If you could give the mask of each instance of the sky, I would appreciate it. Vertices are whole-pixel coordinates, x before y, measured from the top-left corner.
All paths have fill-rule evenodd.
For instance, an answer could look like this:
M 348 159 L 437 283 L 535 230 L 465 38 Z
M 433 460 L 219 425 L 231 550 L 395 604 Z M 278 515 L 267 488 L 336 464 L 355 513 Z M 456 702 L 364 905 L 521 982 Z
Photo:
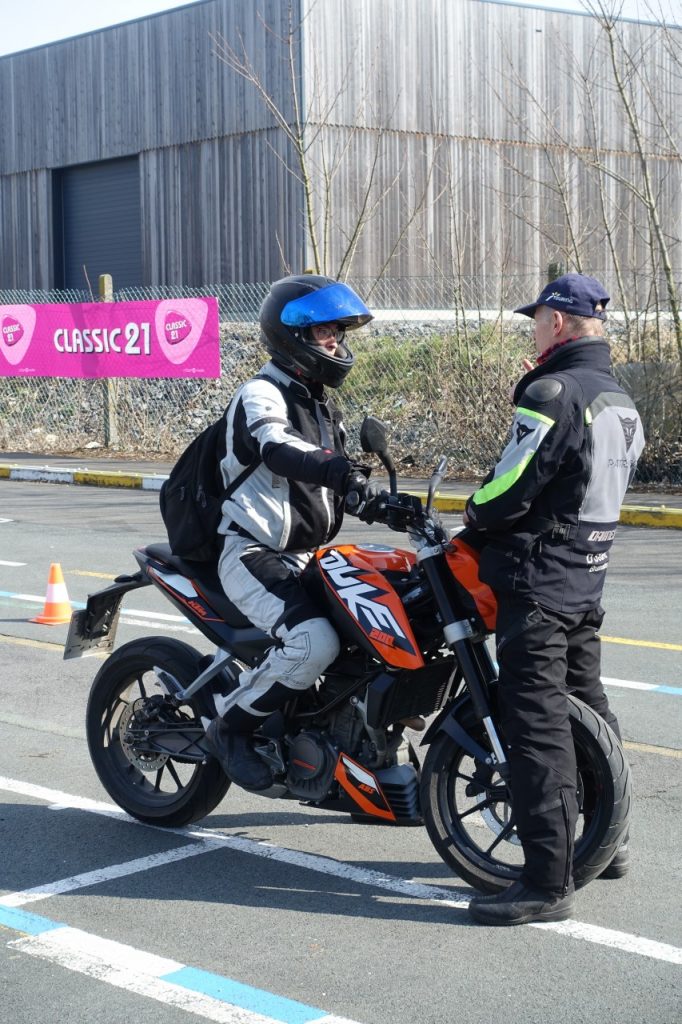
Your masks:
M 116 0 L 113 4 L 98 0 L 11 0 L 0 0 L 0 56 L 155 13 L 186 5 L 188 0 Z M 671 23 L 682 24 L 682 0 L 609 0 L 622 5 L 622 16 L 651 21 L 651 11 L 657 14 L 660 10 Z M 577 11 L 585 10 L 580 0 L 527 0 L 528 6 Z M 498 2 L 513 2 L 513 0 L 498 0 Z

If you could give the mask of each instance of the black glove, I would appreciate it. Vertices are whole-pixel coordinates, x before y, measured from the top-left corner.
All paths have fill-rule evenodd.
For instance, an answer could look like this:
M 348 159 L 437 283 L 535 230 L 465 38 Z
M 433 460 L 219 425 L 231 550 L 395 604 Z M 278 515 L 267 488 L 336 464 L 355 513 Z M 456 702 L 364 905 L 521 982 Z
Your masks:
M 365 476 L 358 471 L 352 470 L 347 477 L 345 490 L 346 500 L 346 510 L 364 522 L 370 523 L 374 522 L 378 515 L 385 507 L 386 491 L 378 491 L 369 484 Z
M 387 506 L 388 492 L 384 490 L 379 491 L 369 486 L 366 502 L 364 508 L 356 514 L 360 520 L 369 524 L 373 523 L 376 519 L 383 520 Z

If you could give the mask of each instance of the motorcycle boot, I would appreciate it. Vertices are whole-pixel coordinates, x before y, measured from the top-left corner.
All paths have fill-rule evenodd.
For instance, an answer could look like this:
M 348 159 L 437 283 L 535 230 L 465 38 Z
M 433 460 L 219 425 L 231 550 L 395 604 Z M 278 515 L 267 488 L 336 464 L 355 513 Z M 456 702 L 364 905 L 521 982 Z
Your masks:
M 244 733 L 232 732 L 221 717 L 217 717 L 208 725 L 203 744 L 204 748 L 219 761 L 226 775 L 237 785 L 249 790 L 260 791 L 270 788 L 273 781 L 271 772 L 253 748 L 253 735 Z
M 473 898 L 468 907 L 469 914 L 479 923 L 495 926 L 514 926 L 539 921 L 561 921 L 570 917 L 574 909 L 574 889 L 572 888 L 564 895 L 558 895 L 530 887 L 523 880 L 519 880 L 502 892 L 492 896 L 481 896 Z

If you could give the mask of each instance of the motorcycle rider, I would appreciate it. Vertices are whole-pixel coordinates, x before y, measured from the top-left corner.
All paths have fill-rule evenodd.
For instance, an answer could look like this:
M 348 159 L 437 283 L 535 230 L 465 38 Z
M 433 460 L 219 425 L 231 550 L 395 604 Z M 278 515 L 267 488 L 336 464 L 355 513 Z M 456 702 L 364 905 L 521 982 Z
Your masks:
M 514 311 L 534 318 L 537 365 L 524 375 L 514 389 L 515 412 L 509 442 L 496 466 L 466 503 L 464 522 L 485 534 L 479 576 L 493 588 L 499 603 L 496 631 L 501 723 L 508 747 L 514 815 L 525 858 L 521 879 L 497 896 L 473 898 L 468 910 L 478 922 L 502 926 L 567 918 L 574 908 L 572 867 L 575 826 L 578 818 L 576 758 L 569 721 L 567 693 L 574 694 L 594 709 L 620 734 L 601 682 L 599 629 L 604 615 L 600 600 L 621 503 L 644 445 L 643 427 L 634 404 L 614 378 L 603 328 L 609 296 L 596 278 L 570 272 L 547 285 L 535 302 Z M 604 874 L 619 878 L 628 869 L 627 848 L 624 844 Z
M 271 357 L 262 370 L 239 388 L 226 413 L 227 453 L 220 466 L 226 488 L 239 478 L 239 485 L 225 502 L 219 532 L 225 539 L 217 570 L 227 596 L 252 623 L 273 637 L 273 645 L 262 663 L 243 672 L 223 714 L 209 723 L 205 744 L 235 783 L 257 791 L 271 786 L 272 774 L 253 748 L 253 731 L 271 714 L 299 692 L 309 688 L 339 653 L 340 641 L 332 625 L 301 586 L 300 575 L 318 546 L 328 543 L 341 527 L 345 495 L 356 492 L 354 514 L 369 522 L 377 498 L 362 469 L 348 460 L 344 448 L 345 433 L 339 412 L 324 388 L 339 388 L 354 365 L 354 357 L 346 341 L 345 333 L 371 321 L 372 315 L 356 293 L 345 284 L 323 276 L 307 274 L 287 277 L 273 283 L 259 313 L 261 340 Z

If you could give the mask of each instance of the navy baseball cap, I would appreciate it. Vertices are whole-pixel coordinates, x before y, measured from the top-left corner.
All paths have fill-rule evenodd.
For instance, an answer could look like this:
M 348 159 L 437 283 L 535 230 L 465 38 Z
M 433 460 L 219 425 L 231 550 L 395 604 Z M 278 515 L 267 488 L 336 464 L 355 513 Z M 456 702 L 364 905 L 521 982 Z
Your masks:
M 610 299 L 603 286 L 593 277 L 576 273 L 568 273 L 547 284 L 534 303 L 517 308 L 514 312 L 533 317 L 538 306 L 544 305 L 570 315 L 581 316 L 606 320 L 606 314 L 603 309 L 596 309 L 597 306 L 605 307 Z

